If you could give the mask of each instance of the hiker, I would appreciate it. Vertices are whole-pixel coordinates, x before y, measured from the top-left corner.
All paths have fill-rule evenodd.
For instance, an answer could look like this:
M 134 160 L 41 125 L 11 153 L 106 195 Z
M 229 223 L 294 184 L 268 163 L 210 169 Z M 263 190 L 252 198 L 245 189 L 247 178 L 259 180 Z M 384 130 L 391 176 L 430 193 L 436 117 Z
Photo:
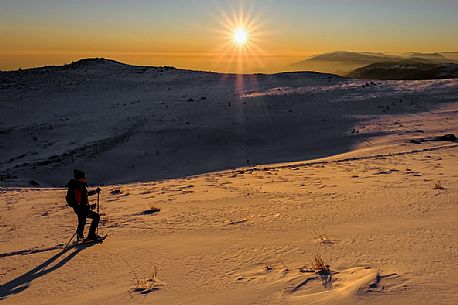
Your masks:
M 96 208 L 96 204 L 89 205 L 88 197 L 102 192 L 100 188 L 90 191 L 87 190 L 87 182 L 85 172 L 75 169 L 74 172 L 74 179 L 71 179 L 68 183 L 68 189 L 66 199 L 69 206 L 73 208 L 78 217 L 77 238 L 78 241 L 87 240 L 98 240 L 99 236 L 95 233 L 100 219 L 100 215 L 92 210 Z M 91 218 L 92 222 L 90 226 L 89 233 L 86 239 L 84 239 L 84 229 L 86 222 L 86 218 Z

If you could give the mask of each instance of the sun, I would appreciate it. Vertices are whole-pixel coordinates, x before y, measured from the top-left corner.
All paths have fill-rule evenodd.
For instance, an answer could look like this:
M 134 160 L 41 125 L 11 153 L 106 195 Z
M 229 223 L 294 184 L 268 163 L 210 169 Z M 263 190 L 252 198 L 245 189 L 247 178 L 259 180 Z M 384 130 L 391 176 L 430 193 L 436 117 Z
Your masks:
M 245 28 L 237 28 L 236 30 L 235 28 L 233 35 L 233 39 L 236 45 L 237 45 L 240 47 L 244 46 L 248 41 L 249 37 L 248 32 Z
M 264 19 L 261 15 L 253 15 L 254 8 L 242 6 L 238 9 L 226 10 L 221 9 L 221 13 L 213 15 L 215 22 L 221 26 L 212 27 L 211 31 L 215 33 L 217 37 L 215 37 L 219 42 L 217 48 L 211 52 L 214 56 L 214 68 L 226 72 L 234 72 L 240 75 L 256 71 L 262 70 L 264 67 L 263 59 L 269 55 L 260 47 L 268 33 L 263 22 L 260 21 Z

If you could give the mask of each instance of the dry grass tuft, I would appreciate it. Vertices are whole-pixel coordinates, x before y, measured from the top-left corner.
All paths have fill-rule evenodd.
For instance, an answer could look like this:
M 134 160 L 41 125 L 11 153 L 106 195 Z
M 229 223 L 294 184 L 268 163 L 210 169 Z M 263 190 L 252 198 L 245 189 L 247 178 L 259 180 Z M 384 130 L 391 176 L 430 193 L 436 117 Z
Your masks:
M 161 211 L 161 210 L 160 208 L 155 206 L 151 206 L 149 211 L 154 212 L 152 213 L 157 213 Z
M 133 282 L 134 286 L 131 290 L 131 292 L 134 292 L 142 294 L 148 294 L 155 291 L 159 290 L 161 285 L 159 283 L 158 276 L 157 278 L 158 270 L 156 266 L 155 265 L 153 273 L 148 277 L 141 279 L 135 276 L 135 278 Z
M 283 261 L 279 258 L 277 258 L 282 265 L 283 265 L 284 269 L 283 271 L 286 272 L 290 271 L 289 270 L 289 269 Z
M 160 208 L 153 206 L 151 206 L 150 209 L 146 210 L 145 210 L 142 212 L 135 215 L 141 215 L 139 216 L 146 215 L 157 215 L 161 210 Z
M 317 243 L 324 245 L 332 245 L 333 243 L 333 242 L 328 236 L 326 230 L 327 229 L 323 226 L 320 230 L 318 227 L 311 227 L 312 233 L 314 238 Z
M 234 225 L 241 224 L 246 225 L 244 224 L 248 223 L 248 217 L 245 217 L 243 212 L 240 209 L 239 217 L 236 219 L 229 219 L 228 224 L 229 225 Z
M 312 269 L 316 271 L 315 272 L 329 271 L 330 269 L 330 265 L 324 262 L 324 261 L 321 256 L 321 254 L 317 254 L 316 256 L 315 254 L 314 260 L 312 263 Z
M 323 260 L 320 254 L 316 254 L 314 258 L 314 263 L 313 261 L 312 267 L 317 275 L 321 278 L 322 283 L 323 287 L 328 288 L 328 289 L 332 288 L 332 272 L 330 269 L 330 265 Z
M 445 187 L 443 187 L 440 181 L 437 181 L 435 184 L 434 189 L 439 190 L 445 190 Z
M 330 264 L 325 261 L 320 254 L 316 254 L 313 258 L 311 265 L 311 267 L 304 266 L 299 268 L 299 273 L 313 273 L 316 275 L 316 279 L 320 279 L 322 283 L 323 287 L 328 289 L 332 288 L 332 272 L 330 268 Z M 303 284 L 303 283 L 293 289 L 297 290 L 303 285 Z M 311 279 L 309 277 L 306 282 Z

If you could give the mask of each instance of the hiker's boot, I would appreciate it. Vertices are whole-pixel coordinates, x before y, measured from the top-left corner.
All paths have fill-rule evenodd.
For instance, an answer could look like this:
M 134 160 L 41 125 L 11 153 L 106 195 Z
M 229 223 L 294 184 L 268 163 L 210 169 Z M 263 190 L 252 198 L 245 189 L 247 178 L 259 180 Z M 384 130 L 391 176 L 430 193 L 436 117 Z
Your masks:
M 83 241 L 96 241 L 101 239 L 102 238 L 98 235 L 94 233 L 95 234 L 89 234 L 85 240 Z

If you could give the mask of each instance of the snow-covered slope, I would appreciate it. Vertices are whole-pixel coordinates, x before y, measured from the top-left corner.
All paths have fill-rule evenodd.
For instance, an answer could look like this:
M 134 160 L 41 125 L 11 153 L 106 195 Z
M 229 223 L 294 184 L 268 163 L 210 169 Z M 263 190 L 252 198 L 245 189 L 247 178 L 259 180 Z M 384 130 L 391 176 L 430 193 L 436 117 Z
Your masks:
M 102 245 L 73 247 L 65 251 L 61 250 L 76 228 L 76 216 L 64 203 L 65 189 L 0 189 L 0 297 L 5 305 L 32 304 L 112 305 L 131 304 L 243 305 L 302 304 L 389 304 L 410 305 L 457 304 L 458 298 L 455 287 L 458 283 L 457 246 L 458 143 L 419 140 L 434 134 L 458 130 L 458 105 L 454 103 L 431 112 L 422 112 L 416 115 L 388 115 L 366 125 L 369 134 L 377 130 L 386 134 L 361 145 L 357 151 L 341 156 L 315 161 L 244 168 L 167 181 L 102 187 L 100 200 L 102 215 L 100 234 L 110 234 Z M 329 265 L 329 271 L 320 269 L 315 259 Z
M 102 186 L 100 197 L 101 225 L 98 233 L 109 235 L 103 244 L 63 248 L 76 229 L 76 216 L 64 201 L 65 188 L 0 188 L 0 301 L 2 305 L 116 305 L 127 304 L 196 305 L 349 304 L 376 305 L 388 304 L 409 305 L 458 304 L 458 264 L 458 218 L 458 143 L 444 133 L 458 135 L 458 80 L 412 81 L 359 81 L 308 73 L 239 76 L 176 70 L 168 68 L 132 67 L 104 60 L 88 60 L 68 66 L 1 74 L 1 163 L 3 184 L 16 185 L 34 179 L 43 184 L 64 185 L 74 166 L 86 169 L 91 184 L 175 177 L 241 165 L 245 167 L 187 177 L 138 183 Z M 296 159 L 300 162 L 269 163 Z
M 358 134 L 351 134 L 351 130 L 369 117 L 393 113 L 409 113 L 433 107 L 439 101 L 446 101 L 455 96 L 457 81 L 445 81 L 434 83 L 377 82 L 377 84 L 345 79 L 331 75 L 314 73 L 286 73 L 271 75 L 235 75 L 179 70 L 168 67 L 134 67 L 103 59 L 82 60 L 64 67 L 50 67 L 0 74 L 0 183 L 4 185 L 25 185 L 38 183 L 43 186 L 57 186 L 65 184 L 73 168 L 80 168 L 86 171 L 93 182 L 100 184 L 135 182 L 180 177 L 241 166 L 311 159 L 344 152 L 364 139 Z

